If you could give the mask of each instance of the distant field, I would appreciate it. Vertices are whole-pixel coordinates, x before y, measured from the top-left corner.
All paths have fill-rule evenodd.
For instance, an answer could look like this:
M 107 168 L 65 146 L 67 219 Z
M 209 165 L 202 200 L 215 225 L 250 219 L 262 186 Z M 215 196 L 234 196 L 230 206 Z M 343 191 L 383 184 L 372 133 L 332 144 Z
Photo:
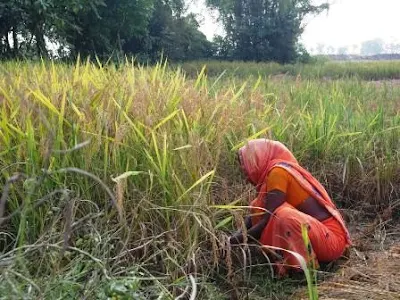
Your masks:
M 229 291 L 234 285 L 227 280 L 225 267 L 217 268 L 224 233 L 235 228 L 232 216 L 237 214 L 231 205 L 247 205 L 250 188 L 243 183 L 235 159 L 235 150 L 249 138 L 266 137 L 283 141 L 327 188 L 339 206 L 363 215 L 390 207 L 399 198 L 400 170 L 400 84 L 385 79 L 400 79 L 400 62 L 343 63 L 285 66 L 274 64 L 207 62 L 183 64 L 180 69 L 162 64 L 153 67 L 113 66 L 102 67 L 89 63 L 78 63 L 74 66 L 46 63 L 15 63 L 0 64 L 0 183 L 2 194 L 0 205 L 0 294 L 10 298 L 89 299 L 172 299 L 186 291 L 200 299 L 229 299 Z M 252 272 L 256 284 L 240 291 L 255 299 L 290 294 L 292 283 L 273 284 L 268 279 L 271 275 L 267 266 Z M 232 266 L 237 273 L 248 272 Z
M 195 77 L 205 64 L 207 67 L 206 71 L 208 76 L 219 76 L 223 71 L 225 75 L 246 78 L 249 76 L 273 76 L 277 75 L 300 76 L 304 79 L 342 79 L 349 78 L 365 80 L 400 79 L 400 60 L 386 61 L 357 62 L 345 61 L 324 61 L 324 57 L 319 60 L 313 64 L 282 65 L 275 63 L 258 63 L 236 62 L 207 61 L 199 62 L 190 62 L 182 64 L 182 69 L 188 74 Z

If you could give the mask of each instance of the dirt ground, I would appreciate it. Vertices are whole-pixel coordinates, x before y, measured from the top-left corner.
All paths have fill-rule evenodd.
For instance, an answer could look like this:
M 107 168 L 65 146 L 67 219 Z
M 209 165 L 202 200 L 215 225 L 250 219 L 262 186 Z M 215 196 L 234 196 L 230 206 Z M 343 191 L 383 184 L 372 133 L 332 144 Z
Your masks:
M 378 300 L 400 299 L 400 228 L 398 212 L 399 210 L 399 203 L 396 204 L 397 218 L 394 214 L 394 207 L 365 221 L 364 215 L 356 217 L 357 213 L 353 215 L 348 223 L 351 227 L 352 237 L 354 244 L 350 251 L 348 259 L 342 260 L 333 268 L 320 272 L 318 289 L 319 299 L 330 300 L 339 300 L 340 299 L 351 300 L 374 299 Z M 369 83 L 377 87 L 400 87 L 400 79 L 393 79 L 391 80 L 384 80 L 370 81 Z M 303 288 L 293 295 L 292 299 L 308 299 L 307 293 Z M 271 77 L 274 80 L 281 80 L 289 77 L 284 74 Z M 332 79 L 325 78 L 327 81 Z
M 400 227 L 397 222 L 391 219 L 384 221 L 379 216 L 376 220 L 370 223 L 364 223 L 357 226 L 353 226 L 352 231 L 354 246 L 350 251 L 348 259 L 342 261 L 337 265 L 335 270 L 321 274 L 318 289 L 320 299 L 333 299 L 337 300 L 342 299 L 350 300 L 373 299 L 400 299 Z M 302 291 L 294 296 L 298 299 L 308 299 L 306 292 Z

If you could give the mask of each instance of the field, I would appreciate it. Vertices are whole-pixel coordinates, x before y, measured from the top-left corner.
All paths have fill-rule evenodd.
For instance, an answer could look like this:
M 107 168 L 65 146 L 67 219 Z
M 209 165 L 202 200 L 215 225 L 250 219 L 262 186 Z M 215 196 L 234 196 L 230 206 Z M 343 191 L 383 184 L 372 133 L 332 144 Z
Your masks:
M 150 67 L 126 63 L 119 66 L 85 62 L 68 65 L 49 63 L 8 62 L 0 64 L 0 228 L 0 299 L 174 299 L 230 299 L 234 297 L 254 299 L 281 299 L 306 289 L 303 280 L 275 280 L 268 265 L 250 261 L 248 253 L 234 250 L 224 257 L 226 236 L 238 225 L 254 192 L 242 179 L 236 160 L 235 150 L 249 139 L 259 137 L 273 138 L 284 142 L 298 158 L 325 186 L 345 215 L 356 238 L 356 251 L 341 273 L 345 279 L 356 271 L 360 277 L 350 277 L 344 285 L 350 294 L 362 295 L 349 282 L 358 287 L 375 275 L 362 269 L 366 253 L 392 253 L 399 234 L 394 221 L 398 216 L 400 173 L 400 85 L 395 79 L 400 78 L 400 62 L 344 63 L 286 66 L 259 64 L 206 62 L 171 66 L 164 62 Z M 390 299 L 400 291 L 398 279 L 388 290 L 377 282 L 363 288 L 374 299 Z M 328 294 L 330 289 L 322 283 L 320 292 Z

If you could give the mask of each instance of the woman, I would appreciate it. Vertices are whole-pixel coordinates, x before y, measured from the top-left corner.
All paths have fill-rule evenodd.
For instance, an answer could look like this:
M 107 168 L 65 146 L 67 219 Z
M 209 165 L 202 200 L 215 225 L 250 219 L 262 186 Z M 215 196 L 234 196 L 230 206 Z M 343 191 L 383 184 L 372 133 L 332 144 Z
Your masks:
M 341 257 L 346 249 L 351 243 L 349 233 L 339 212 L 322 185 L 307 171 L 299 165 L 295 157 L 282 143 L 265 139 L 251 140 L 246 146 L 240 149 L 238 154 L 241 167 L 249 182 L 256 186 L 258 197 L 250 203 L 251 216 L 246 218 L 247 235 L 251 238 L 258 240 L 262 245 L 277 247 L 298 253 L 309 262 L 313 262 L 315 266 L 319 266 L 318 262 L 331 262 Z M 300 269 L 300 264 L 295 256 L 286 251 L 282 251 L 282 260 L 277 266 L 278 273 L 282 276 L 290 269 Z M 231 244 L 238 244 L 244 241 L 243 233 L 239 232 L 230 238 Z M 306 249 L 305 243 L 302 233 L 304 225 L 308 232 L 311 249 Z

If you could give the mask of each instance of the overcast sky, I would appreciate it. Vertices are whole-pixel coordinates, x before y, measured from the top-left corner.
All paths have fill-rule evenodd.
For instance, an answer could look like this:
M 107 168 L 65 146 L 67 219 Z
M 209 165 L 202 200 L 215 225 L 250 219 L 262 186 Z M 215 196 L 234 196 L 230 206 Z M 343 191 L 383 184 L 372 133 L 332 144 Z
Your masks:
M 336 48 L 343 46 L 351 46 L 356 45 L 366 40 L 380 38 L 388 43 L 396 41 L 400 43 L 400 0 L 331 0 L 332 4 L 329 12 L 320 15 L 309 20 L 305 31 L 302 37 L 302 41 L 309 50 L 315 48 L 319 44 L 331 45 Z M 204 0 L 192 0 L 196 4 L 192 6 L 194 11 L 203 15 L 201 30 L 211 39 L 215 33 L 221 33 L 221 28 L 215 21 L 212 15 L 204 6 Z

